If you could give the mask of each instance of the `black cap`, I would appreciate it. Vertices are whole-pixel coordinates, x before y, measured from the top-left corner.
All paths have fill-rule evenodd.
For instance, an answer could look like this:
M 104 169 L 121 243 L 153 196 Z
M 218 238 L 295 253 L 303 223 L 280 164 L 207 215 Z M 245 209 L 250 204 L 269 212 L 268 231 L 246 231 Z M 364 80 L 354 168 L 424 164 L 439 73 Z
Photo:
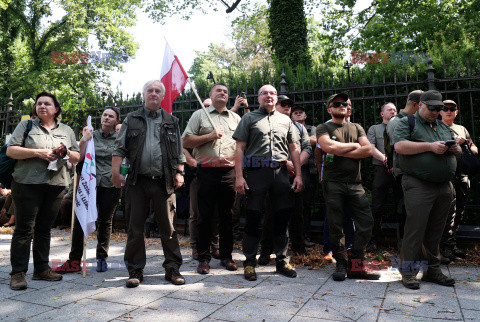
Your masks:
M 278 95 L 278 103 L 284 102 L 286 101 L 289 105 L 289 106 L 293 107 L 294 105 L 294 101 L 287 96 L 285 95 Z
M 338 94 L 334 94 L 329 97 L 327 101 L 327 108 L 328 108 L 330 104 L 335 98 L 340 97 L 344 99 L 344 101 L 347 101 L 349 98 L 347 94 L 343 93 L 336 93 Z
M 292 109 L 292 112 L 296 111 L 294 110 L 299 110 L 299 109 L 303 111 L 305 111 L 305 107 L 304 109 L 303 105 L 297 104 L 299 105 L 295 105 Z
M 421 94 L 420 100 L 429 106 L 444 106 L 441 93 L 435 90 L 430 90 L 425 92 Z

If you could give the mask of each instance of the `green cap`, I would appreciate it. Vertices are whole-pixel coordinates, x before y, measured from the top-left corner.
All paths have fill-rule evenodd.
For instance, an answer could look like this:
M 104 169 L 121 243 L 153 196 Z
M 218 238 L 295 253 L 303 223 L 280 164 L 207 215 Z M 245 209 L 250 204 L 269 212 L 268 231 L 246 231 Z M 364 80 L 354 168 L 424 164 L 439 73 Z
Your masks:
M 430 106 L 444 106 L 441 93 L 435 90 L 430 90 L 421 94 L 420 101 L 421 101 Z
M 327 101 L 327 108 L 328 108 L 330 104 L 335 98 L 339 97 L 344 99 L 344 101 L 347 101 L 349 98 L 347 94 L 343 93 L 336 93 L 338 94 L 334 94 L 329 97 Z

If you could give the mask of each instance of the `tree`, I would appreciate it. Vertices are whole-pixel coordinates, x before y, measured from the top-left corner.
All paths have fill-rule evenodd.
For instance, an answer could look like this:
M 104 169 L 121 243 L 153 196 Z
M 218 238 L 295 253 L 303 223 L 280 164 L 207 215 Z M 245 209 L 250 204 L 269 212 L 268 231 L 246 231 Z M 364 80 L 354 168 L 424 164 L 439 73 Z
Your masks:
M 99 0 L 65 0 L 61 1 L 35 0 L 12 0 L 5 11 L 0 11 L 0 22 L 3 27 L 0 33 L 0 68 L 2 83 L 0 92 L 3 97 L 13 96 L 22 100 L 33 96 L 42 89 L 55 92 L 68 104 L 70 100 L 76 100 L 77 93 L 83 96 L 91 95 L 104 83 L 108 84 L 105 70 L 122 70 L 119 59 L 107 59 L 95 62 L 89 55 L 91 50 L 96 47 L 101 51 L 116 55 L 125 54 L 132 57 L 138 46 L 125 28 L 134 25 L 136 21 L 135 10 L 141 4 L 141 0 L 123 1 Z M 54 10 L 56 14 L 64 12 L 59 19 L 54 19 Z M 79 53 L 88 53 L 82 57 Z
M 271 45 L 275 61 L 279 63 L 287 63 L 293 66 L 302 65 L 308 68 L 311 64 L 311 61 L 308 49 L 307 34 L 307 23 L 304 8 L 304 0 L 270 0 L 270 6 L 268 23 L 271 40 Z

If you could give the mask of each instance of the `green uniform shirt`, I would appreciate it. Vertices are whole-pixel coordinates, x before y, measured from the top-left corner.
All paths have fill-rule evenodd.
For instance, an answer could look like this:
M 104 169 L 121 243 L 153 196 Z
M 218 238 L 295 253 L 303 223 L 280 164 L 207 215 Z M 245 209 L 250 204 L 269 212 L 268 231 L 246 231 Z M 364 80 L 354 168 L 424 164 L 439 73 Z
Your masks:
M 392 117 L 386 127 L 387 133 L 390 139 L 390 142 L 393 146 L 393 137 L 395 129 L 399 121 L 403 118 L 409 115 L 408 113 L 404 112 L 404 110 L 400 110 L 399 115 L 402 115 L 402 117 L 396 116 Z M 397 176 L 403 173 L 399 166 L 399 157 L 401 158 L 403 156 L 399 156 L 395 151 L 393 153 L 393 165 L 394 175 Z
M 383 154 L 385 154 L 384 139 L 383 135 L 387 124 L 386 124 L 382 122 L 381 124 L 374 125 L 369 128 L 367 135 L 367 137 L 370 143 L 375 145 L 376 148 Z M 376 165 L 380 165 L 383 166 L 383 162 L 380 161 L 373 157 L 372 158 L 372 164 Z
M 399 159 L 401 168 L 403 172 L 423 180 L 431 182 L 445 182 L 453 179 L 457 164 L 454 154 L 448 151 L 441 155 L 429 151 L 412 155 L 404 155 Z M 429 123 L 416 112 L 415 115 L 415 128 L 411 132 L 407 116 L 401 119 L 395 129 L 393 137 L 393 144 L 406 140 L 417 142 L 431 142 L 452 140 L 454 138 L 452 133 L 447 125 L 437 120 L 433 123 Z
M 357 183 L 361 182 L 361 175 L 360 170 L 361 164 L 360 159 L 356 159 L 334 155 L 333 162 L 323 162 L 323 181 L 331 181 L 349 183 Z M 363 136 L 366 136 L 364 129 L 358 123 L 349 123 L 339 124 L 332 122 L 327 122 L 316 127 L 316 136 L 318 138 L 326 134 L 331 138 L 335 136 L 337 142 L 348 143 L 358 143 L 358 139 Z
M 280 162 L 287 161 L 289 157 L 289 152 L 288 145 L 299 140 L 298 131 L 293 128 L 295 126 L 289 117 L 280 113 L 274 109 L 270 114 L 262 107 L 243 116 L 234 133 L 233 138 L 247 143 L 244 155 L 246 159 L 254 157 L 262 159 Z
M 68 186 L 71 181 L 70 175 L 68 173 L 66 165 L 57 171 L 47 170 L 49 162 L 38 158 L 29 158 L 25 159 L 17 160 L 14 169 L 13 178 L 17 183 L 26 184 L 45 184 L 57 186 Z M 42 126 L 39 118 L 32 120 L 32 128 L 25 140 L 25 148 L 36 149 L 53 149 L 57 147 L 62 143 L 71 151 L 79 151 L 79 149 L 74 133 L 70 127 L 62 123 L 57 123 L 56 127 L 50 131 Z M 15 129 L 9 142 L 9 145 L 21 147 L 25 130 L 27 126 L 28 119 L 20 122 Z
M 109 133 L 105 133 L 101 129 L 94 131 L 93 135 L 95 150 L 96 172 L 96 178 L 97 186 L 109 188 L 115 187 L 111 181 L 112 159 L 112 154 L 115 149 L 115 141 L 117 137 L 117 133 L 113 130 Z
M 208 164 L 211 166 L 234 166 L 234 158 L 236 143 L 232 136 L 237 126 L 241 119 L 239 115 L 226 109 L 220 114 L 211 104 L 207 109 L 215 125 L 218 129 L 223 131 L 223 136 L 219 139 L 210 141 L 193 149 L 193 155 L 199 164 Z M 182 136 L 184 138 L 194 134 L 198 136 L 207 134 L 213 131 L 213 128 L 203 109 L 194 112 L 191 117 Z

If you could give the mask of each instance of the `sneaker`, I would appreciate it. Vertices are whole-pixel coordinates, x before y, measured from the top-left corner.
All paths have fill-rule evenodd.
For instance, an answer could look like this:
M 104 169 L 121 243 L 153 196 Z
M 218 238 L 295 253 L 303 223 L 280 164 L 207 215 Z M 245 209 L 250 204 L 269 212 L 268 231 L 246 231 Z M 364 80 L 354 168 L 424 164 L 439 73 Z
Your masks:
M 23 290 L 27 289 L 27 283 L 25 279 L 25 272 L 19 272 L 12 275 L 11 274 L 10 284 L 10 288 L 13 290 Z
M 97 259 L 97 264 L 96 271 L 99 272 L 106 272 L 108 269 L 108 265 L 106 261 L 107 260 L 101 259 Z
M 334 261 L 333 254 L 330 252 L 328 253 L 324 256 L 323 260 L 328 263 L 333 263 Z
M 165 279 L 175 285 L 181 285 L 185 284 L 185 278 L 182 276 L 177 268 L 167 268 L 166 271 L 165 275 Z
M 232 271 L 236 271 L 238 269 L 238 265 L 231 259 L 226 259 L 221 261 L 221 265 L 225 267 L 227 270 Z
M 288 263 L 283 263 L 285 264 L 277 264 L 276 267 L 276 272 L 281 274 L 285 276 L 290 278 L 294 278 L 297 277 L 297 273 L 293 267 Z
M 413 289 L 419 289 L 420 287 L 419 281 L 417 279 L 414 275 L 406 275 L 402 276 L 402 283 L 406 288 Z
M 452 278 L 448 277 L 441 272 L 433 273 L 428 271 L 424 271 L 422 279 L 422 281 L 430 282 L 445 286 L 454 286 L 455 282 L 456 281 Z
M 465 252 L 455 247 L 453 251 L 454 255 L 454 256 L 458 257 L 462 259 L 466 259 L 467 255 Z
M 53 271 L 49 268 L 48 269 L 41 272 L 34 272 L 32 279 L 35 280 L 55 281 L 59 281 L 63 279 L 63 276 Z
M 77 272 L 81 271 L 82 267 L 81 266 L 81 261 L 79 260 L 68 260 L 61 265 L 61 266 L 51 270 L 53 271 L 60 274 L 64 274 Z
M 244 269 L 244 276 L 246 280 L 251 281 L 255 281 L 257 280 L 257 276 L 255 270 L 256 269 L 252 266 L 245 266 Z
M 262 253 L 261 253 L 257 261 L 259 265 L 260 265 L 264 266 L 269 264 L 270 262 L 270 254 Z
M 129 288 L 133 288 L 139 286 L 139 285 L 143 280 L 143 272 L 141 271 L 131 271 L 133 272 L 129 273 L 129 278 L 126 282 L 126 287 Z
M 198 266 L 197 268 L 197 272 L 200 274 L 209 274 L 210 270 L 209 262 L 205 260 L 201 260 L 203 261 L 200 261 Z
M 332 275 L 333 280 L 336 281 L 344 281 L 346 277 L 347 272 L 346 269 L 346 265 L 343 263 L 341 263 L 337 262 L 336 266 L 335 271 Z

